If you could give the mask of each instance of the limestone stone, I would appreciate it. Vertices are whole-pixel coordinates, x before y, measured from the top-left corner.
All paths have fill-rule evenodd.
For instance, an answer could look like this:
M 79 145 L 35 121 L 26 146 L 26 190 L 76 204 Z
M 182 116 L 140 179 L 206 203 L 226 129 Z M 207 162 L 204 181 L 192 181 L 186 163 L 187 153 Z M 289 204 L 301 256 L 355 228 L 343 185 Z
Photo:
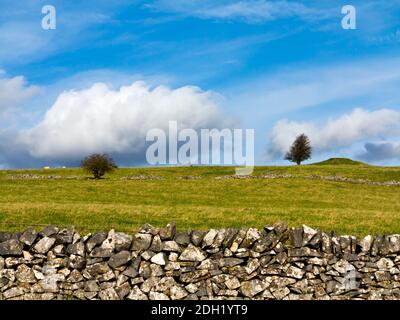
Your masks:
M 85 286 L 84 290 L 88 292 L 96 292 L 100 291 L 100 287 L 98 286 L 97 281 L 93 280 L 89 280 L 85 282 Z
M 180 250 L 180 248 L 177 242 L 171 240 L 169 241 L 162 242 L 162 249 L 163 251 L 174 252 L 179 252 Z
M 152 241 L 152 235 L 150 234 L 143 234 L 139 233 L 139 234 L 134 235 L 132 246 L 132 250 L 137 251 L 145 251 L 145 250 L 149 249 L 150 246 Z
M 286 252 L 279 252 L 276 256 L 276 258 L 275 258 L 278 263 L 283 264 L 286 262 L 288 257 Z
M 67 252 L 66 249 L 66 247 L 64 245 L 60 244 L 61 245 L 56 245 L 53 249 L 54 254 L 56 254 L 58 256 L 65 256 Z
M 161 253 L 159 253 L 155 255 L 151 258 L 151 262 L 156 264 L 159 265 L 166 265 L 167 261 L 167 257 L 166 257 L 165 253 L 159 252 Z
M 124 298 L 129 295 L 131 290 L 131 288 L 128 282 L 126 282 L 116 287 L 115 290 L 117 293 L 120 300 L 126 299 Z
M 335 292 L 339 291 L 340 287 L 341 287 L 341 283 L 336 281 L 329 281 L 326 286 L 326 291 L 328 294 L 333 293 L 337 293 Z
M 59 232 L 59 228 L 56 228 L 58 227 L 51 225 L 47 225 L 40 233 L 40 235 L 43 237 L 49 237 L 58 233 Z
M 131 260 L 131 253 L 128 251 L 121 251 L 111 256 L 108 262 L 109 266 L 112 268 L 116 268 L 126 264 Z
M 111 270 L 109 270 L 109 271 L 100 275 L 96 276 L 95 280 L 96 279 L 99 283 L 100 281 L 100 286 L 102 286 L 101 282 L 108 282 L 115 279 L 115 273 Z M 105 287 L 101 288 L 104 289 L 104 288 Z
M 198 246 L 200 245 L 206 233 L 207 232 L 196 230 L 191 232 L 191 241 L 193 245 Z
M 71 298 L 95 300 L 143 299 L 202 300 L 250 299 L 263 300 L 335 300 L 400 299 L 400 235 L 368 236 L 358 241 L 354 236 L 340 236 L 334 232 L 328 234 L 304 225 L 300 228 L 288 230 L 286 225 L 277 224 L 265 227 L 261 232 L 256 229 L 213 229 L 206 231 L 191 231 L 176 233 L 174 223 L 160 230 L 149 225 L 144 226 L 133 236 L 111 230 L 81 237 L 72 227 L 58 231 L 58 227 L 50 226 L 38 234 L 30 228 L 21 233 L 0 233 L 0 299 L 67 299 Z
M 58 283 L 65 280 L 65 276 L 64 276 L 60 274 L 47 274 L 49 275 L 45 275 L 44 279 L 40 280 L 39 284 L 40 284 L 45 293 L 46 292 L 56 293 L 60 291 L 59 290 Z
M 111 248 L 107 248 L 97 247 L 93 249 L 90 254 L 90 257 L 97 258 L 107 258 L 111 257 L 113 253 L 113 249 Z
M 147 250 L 145 251 L 140 255 L 143 259 L 147 261 L 151 259 L 154 255 L 156 255 L 153 251 Z
M 156 264 L 150 264 L 150 270 L 151 276 L 158 277 L 160 277 L 164 275 L 164 272 L 161 266 Z
M 289 249 L 288 252 L 289 257 L 299 257 L 303 258 L 308 257 L 320 257 L 321 255 L 318 251 L 314 249 L 310 249 L 309 247 L 300 247 L 302 248 L 297 248 Z
M 290 237 L 291 243 L 294 247 L 299 248 L 302 246 L 303 242 L 303 229 L 299 228 L 292 228 L 290 231 L 289 235 Z
M 119 300 L 119 297 L 117 293 L 114 288 L 110 288 L 100 291 L 98 295 L 101 300 Z
M 30 268 L 24 264 L 20 265 L 19 265 L 16 271 L 15 276 L 18 281 L 22 283 L 35 283 L 37 280 L 34 273 L 31 268 Z
M 18 240 L 12 239 L 0 243 L 0 256 L 6 256 L 10 255 L 14 256 L 18 256 L 22 255 L 23 252 L 21 243 Z
M 232 276 L 234 277 L 231 277 L 225 281 L 225 285 L 226 285 L 228 289 L 233 290 L 238 289 L 241 285 L 239 280 L 237 279 L 239 278 Z
M 58 245 L 59 244 L 68 244 L 73 243 L 74 233 L 74 228 L 72 227 L 64 229 L 63 229 L 56 234 L 55 237 Z
M 87 250 L 90 252 L 97 246 L 101 244 L 107 237 L 107 233 L 102 231 L 96 233 L 91 237 L 89 239 L 86 243 Z
M 202 244 L 202 248 L 210 247 L 213 244 L 214 240 L 218 233 L 218 230 L 212 229 L 210 229 L 206 234 L 203 239 Z
M 267 235 L 257 240 L 253 247 L 253 249 L 255 252 L 262 253 L 266 251 L 267 250 L 272 248 L 276 242 L 278 238 L 274 232 L 269 232 Z
M 330 238 L 326 233 L 322 232 L 321 236 L 321 240 L 322 250 L 324 253 L 331 253 L 332 249 L 331 243 L 331 239 Z
M 10 269 L 21 264 L 25 263 L 25 259 L 23 258 L 9 257 L 5 259 L 4 262 L 6 268 Z
M 272 295 L 278 300 L 281 300 L 285 298 L 290 292 L 290 291 L 287 287 L 283 287 L 285 288 L 278 289 L 273 292 L 272 291 Z
M 168 256 L 168 260 L 174 262 L 178 261 L 179 254 L 175 252 L 171 252 Z
M 154 236 L 158 234 L 159 233 L 159 229 L 155 227 L 150 224 L 146 223 L 140 227 L 138 231 L 139 233 L 150 234 Z
M 139 270 L 139 275 L 147 279 L 151 277 L 151 272 L 150 263 L 146 262 L 147 261 L 143 261 L 140 263 Z
M 160 229 L 159 233 L 161 240 L 171 240 L 174 238 L 176 231 L 176 226 L 175 222 L 170 222 L 172 223 L 168 223 L 167 226 L 161 229 Z
M 68 282 L 74 283 L 79 282 L 83 280 L 83 276 L 82 275 L 78 270 L 74 269 L 75 270 L 72 270 L 67 279 L 67 283 Z M 36 277 L 39 279 L 37 276 Z
M 311 240 L 318 232 L 319 231 L 305 225 L 303 225 L 302 228 L 302 245 L 304 246 L 308 244 Z
M 156 277 L 151 277 L 147 279 L 141 284 L 140 289 L 142 291 L 145 293 L 149 293 L 160 281 L 160 278 Z M 168 280 L 163 280 L 166 281 Z
M 98 275 L 106 273 L 111 270 L 109 266 L 106 262 L 101 262 L 103 263 L 96 263 L 92 265 L 88 266 L 87 266 L 85 270 L 88 272 L 91 277 L 94 277 Z
M 188 293 L 183 287 L 175 285 L 170 288 L 170 296 L 172 300 L 180 300 L 184 298 L 188 295 Z
M 188 246 L 189 245 L 191 241 L 190 234 L 189 232 L 181 232 L 176 234 L 174 240 L 180 245 Z
M 114 247 L 116 252 L 122 251 L 129 250 L 131 246 L 133 238 L 131 236 L 124 233 L 119 232 L 115 232 L 113 235 Z
M 210 274 L 208 270 L 195 270 L 197 271 L 182 273 L 179 278 L 181 282 L 186 283 L 198 282 L 199 281 L 210 277 Z
M 287 271 L 287 275 L 288 277 L 292 277 L 298 279 L 302 279 L 305 273 L 305 271 L 301 269 L 294 266 L 290 266 Z
M 195 261 L 200 262 L 206 259 L 206 255 L 205 254 L 202 250 L 195 246 L 190 244 L 182 253 L 179 257 L 179 260 L 182 261 Z
M 262 236 L 261 232 L 258 230 L 253 228 L 249 228 L 247 231 L 245 236 L 242 242 L 239 247 L 240 248 L 248 248 L 252 245 L 253 245 L 255 241 L 259 240 Z
M 212 270 L 218 269 L 219 265 L 217 260 L 213 259 L 205 259 L 207 260 L 203 260 L 197 268 L 197 269 L 201 269 Z
M 20 287 L 13 287 L 4 292 L 3 295 L 5 299 L 9 299 L 17 297 L 23 295 L 26 291 L 27 290 Z
M 322 231 L 318 229 L 316 229 L 316 234 L 308 241 L 308 245 L 309 245 L 315 248 L 318 248 L 322 242 Z
M 119 274 L 117 278 L 116 286 L 117 284 L 117 286 L 121 286 L 123 283 L 128 282 L 129 277 L 123 274 Z
M 80 270 L 84 268 L 86 264 L 86 259 L 81 256 L 75 255 L 74 256 L 73 254 L 69 256 L 68 263 L 69 267 L 71 268 Z
M 378 282 L 384 281 L 388 281 L 391 280 L 391 276 L 390 272 L 384 271 L 379 271 L 375 272 L 375 277 Z
M 378 235 L 379 236 L 376 236 L 372 244 L 371 249 L 371 255 L 375 256 L 378 255 L 383 245 L 383 240 L 382 236 Z
M 390 259 L 386 258 L 382 258 L 378 261 L 377 262 L 377 266 L 380 270 L 387 271 L 391 269 L 394 266 L 394 262 Z
M 164 292 L 165 292 L 171 289 L 172 287 L 177 285 L 177 284 L 173 277 L 163 277 L 158 283 L 157 282 L 153 288 L 153 291 Z
M 159 235 L 155 235 L 153 238 L 151 245 L 149 249 L 154 252 L 160 252 L 162 249 L 162 241 Z
M 170 300 L 170 299 L 166 294 L 158 292 L 150 292 L 149 295 L 149 299 L 152 300 Z
M 340 274 L 344 274 L 349 272 L 350 271 L 355 270 L 355 267 L 347 261 L 342 259 L 341 259 L 333 265 L 333 269 L 340 273 Z
M 389 253 L 393 254 L 396 253 L 400 253 L 400 235 L 398 234 L 394 235 L 392 235 L 388 237 L 389 241 L 388 245 L 388 249 Z
M 260 280 L 256 279 L 257 280 L 252 280 L 243 282 L 241 285 L 240 289 L 242 294 L 247 297 L 252 298 L 259 293 L 266 289 L 267 285 L 267 284 Z
M 191 283 L 187 285 L 186 284 L 185 289 L 191 294 L 193 294 L 197 292 L 199 288 L 199 286 L 198 285 L 194 283 Z
M 231 247 L 229 248 L 231 252 L 235 253 L 239 248 L 243 240 L 247 233 L 247 229 L 240 229 L 238 233 L 236 234 L 235 238 L 232 243 Z
M 247 264 L 245 268 L 248 275 L 249 274 L 250 274 L 257 270 L 260 266 L 258 259 L 250 259 Z
M 1 232 L 0 230 L 0 243 L 4 242 L 8 240 L 10 240 L 12 235 L 11 234 L 6 232 Z
M 21 242 L 28 246 L 31 246 L 37 238 L 38 234 L 36 230 L 32 228 L 28 228 L 28 229 L 24 231 L 24 232 L 19 239 L 20 241 Z
M 67 253 L 80 256 L 83 257 L 85 256 L 85 246 L 83 242 L 80 241 L 73 244 L 68 245 L 67 249 Z
M 51 248 L 54 244 L 56 240 L 55 238 L 44 237 L 39 242 L 38 241 L 34 247 L 34 249 L 37 253 L 42 254 L 46 254 Z
M 148 300 L 148 297 L 140 290 L 138 286 L 134 286 L 129 294 L 127 298 L 130 300 Z
M 340 236 L 339 239 L 340 246 L 341 252 L 345 254 L 347 253 L 351 253 L 352 251 L 352 240 L 351 236 Z

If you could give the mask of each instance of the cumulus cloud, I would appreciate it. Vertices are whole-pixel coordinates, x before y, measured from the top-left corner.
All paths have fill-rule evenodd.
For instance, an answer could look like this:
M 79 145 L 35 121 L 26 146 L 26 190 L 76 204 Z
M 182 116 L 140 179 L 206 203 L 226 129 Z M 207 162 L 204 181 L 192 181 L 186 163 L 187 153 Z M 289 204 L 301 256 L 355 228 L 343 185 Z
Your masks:
M 0 114 L 5 111 L 7 111 L 20 105 L 24 101 L 30 98 L 38 92 L 38 87 L 28 85 L 24 77 L 22 76 L 18 76 L 10 78 L 4 76 L 6 71 L 0 70 Z
M 400 159 L 400 143 L 393 143 L 389 142 L 379 143 L 369 143 L 364 144 L 365 149 L 365 153 L 361 154 L 359 157 L 368 161 L 378 161 L 394 159 Z
M 102 152 L 122 154 L 134 154 L 143 153 L 145 145 L 145 138 L 149 129 L 158 128 L 168 131 L 168 122 L 175 119 L 182 128 L 192 128 L 196 130 L 202 128 L 220 128 L 229 125 L 229 121 L 225 119 L 218 106 L 220 97 L 213 92 L 203 91 L 199 87 L 187 86 L 175 89 L 171 89 L 165 86 L 150 87 L 143 82 L 138 81 L 130 85 L 114 89 L 103 83 L 97 83 L 86 89 L 66 91 L 59 95 L 52 107 L 47 111 L 42 121 L 32 128 L 21 133 L 20 139 L 32 156 L 37 158 L 56 159 L 73 159 L 92 152 Z
M 391 136 L 400 136 L 400 112 L 395 110 L 386 109 L 382 109 L 374 111 L 369 111 L 358 108 L 347 114 L 345 114 L 335 119 L 330 119 L 325 123 L 318 125 L 312 122 L 301 122 L 289 121 L 285 119 L 277 122 L 272 130 L 271 138 L 270 155 L 280 156 L 284 154 L 288 149 L 297 135 L 303 133 L 309 136 L 313 147 L 317 151 L 328 151 L 337 148 L 349 147 L 356 142 L 365 141 L 372 139 L 379 139 Z

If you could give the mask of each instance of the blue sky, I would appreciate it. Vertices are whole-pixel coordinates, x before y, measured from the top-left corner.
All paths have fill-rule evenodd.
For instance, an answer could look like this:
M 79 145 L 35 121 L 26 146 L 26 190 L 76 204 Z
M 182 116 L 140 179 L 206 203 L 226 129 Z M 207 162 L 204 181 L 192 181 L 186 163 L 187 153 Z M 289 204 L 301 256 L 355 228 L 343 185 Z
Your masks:
M 377 164 L 398 165 L 400 160 L 400 1 L 277 1 L 255 0 L 211 1 L 206 0 L 110 1 L 18 1 L 0 0 L 0 167 L 6 168 L 51 165 L 75 165 L 85 153 L 101 151 L 112 153 L 123 165 L 143 165 L 145 131 L 177 118 L 186 125 L 194 128 L 236 126 L 256 129 L 256 164 L 283 164 L 282 155 L 296 135 L 303 132 L 309 135 L 315 149 L 313 161 L 333 156 L 351 157 Z M 41 29 L 42 7 L 51 3 L 57 10 L 57 27 L 54 31 Z M 356 8 L 357 30 L 343 30 L 341 23 L 343 6 L 349 4 Z

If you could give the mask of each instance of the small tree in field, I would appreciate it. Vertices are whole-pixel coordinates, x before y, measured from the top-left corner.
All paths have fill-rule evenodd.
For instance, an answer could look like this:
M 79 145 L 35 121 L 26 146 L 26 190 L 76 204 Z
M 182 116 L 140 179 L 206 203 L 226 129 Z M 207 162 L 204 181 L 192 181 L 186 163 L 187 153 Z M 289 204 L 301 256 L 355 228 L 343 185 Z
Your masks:
M 106 154 L 94 154 L 87 156 L 81 163 L 81 168 L 93 174 L 94 178 L 96 179 L 100 179 L 105 173 L 113 171 L 117 167 L 113 160 Z
M 311 158 L 312 149 L 309 138 L 304 134 L 300 134 L 295 140 L 290 148 L 290 149 L 286 154 L 285 156 L 285 160 L 290 160 L 288 161 L 294 162 L 298 165 L 299 165 L 304 161 L 310 158 Z

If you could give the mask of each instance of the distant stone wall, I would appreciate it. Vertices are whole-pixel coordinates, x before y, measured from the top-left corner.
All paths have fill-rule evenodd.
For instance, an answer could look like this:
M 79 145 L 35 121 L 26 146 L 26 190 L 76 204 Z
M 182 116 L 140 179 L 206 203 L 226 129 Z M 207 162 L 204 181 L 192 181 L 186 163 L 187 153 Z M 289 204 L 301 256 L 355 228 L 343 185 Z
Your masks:
M 306 226 L 296 229 L 288 229 L 284 223 L 267 226 L 261 231 L 253 228 L 236 230 L 228 229 L 176 233 L 176 226 L 172 223 L 161 229 L 145 224 L 134 236 L 114 231 L 100 232 L 82 237 L 73 228 L 60 230 L 54 226 L 49 226 L 40 232 L 30 228 L 22 233 L 0 233 L 0 299 L 150 299 L 154 300 L 169 299 L 375 299 L 400 299 L 400 235 L 368 237 L 358 240 L 352 236 L 329 235 Z

